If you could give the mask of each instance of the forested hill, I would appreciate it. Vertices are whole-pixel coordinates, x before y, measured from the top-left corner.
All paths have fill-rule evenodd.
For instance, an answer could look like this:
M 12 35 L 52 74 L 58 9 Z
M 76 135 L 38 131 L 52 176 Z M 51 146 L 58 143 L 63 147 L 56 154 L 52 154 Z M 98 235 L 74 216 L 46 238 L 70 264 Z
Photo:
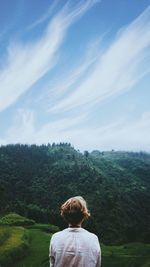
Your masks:
M 150 242 L 150 154 L 144 153 L 116 152 L 115 151 L 107 152 L 94 151 L 89 154 L 87 150 L 83 154 L 76 150 L 69 144 L 49 145 L 40 146 L 32 145 L 9 145 L 0 147 L 0 213 L 1 215 L 10 211 L 14 211 L 40 222 L 48 222 L 63 227 L 62 221 L 59 215 L 59 207 L 67 198 L 77 195 L 81 195 L 87 199 L 92 216 L 88 223 L 85 226 L 97 234 L 104 243 L 117 243 L 137 241 Z

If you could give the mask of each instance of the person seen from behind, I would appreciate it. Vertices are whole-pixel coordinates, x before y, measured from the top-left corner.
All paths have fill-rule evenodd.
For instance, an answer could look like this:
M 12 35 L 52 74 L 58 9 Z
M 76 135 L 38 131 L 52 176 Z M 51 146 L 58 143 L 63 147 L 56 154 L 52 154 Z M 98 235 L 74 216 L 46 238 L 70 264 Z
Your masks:
M 50 244 L 49 252 L 50 262 L 50 267 L 101 267 L 101 251 L 99 242 L 98 238 L 95 234 L 91 233 L 83 228 L 82 229 L 82 224 L 85 220 L 89 218 L 90 214 L 87 207 L 86 201 L 80 196 L 76 196 L 69 199 L 61 206 L 61 215 L 65 220 L 68 224 L 68 228 L 54 234 L 51 239 Z

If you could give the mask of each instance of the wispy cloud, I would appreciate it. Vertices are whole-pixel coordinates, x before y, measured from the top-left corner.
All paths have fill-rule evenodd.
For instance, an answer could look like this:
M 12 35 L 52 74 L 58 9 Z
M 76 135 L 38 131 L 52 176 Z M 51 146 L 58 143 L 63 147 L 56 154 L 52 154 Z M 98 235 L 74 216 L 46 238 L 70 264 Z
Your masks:
M 18 109 L 16 114 L 13 120 L 13 124 L 9 128 L 5 135 L 7 144 L 8 143 L 27 143 L 31 142 L 32 143 L 34 142 L 35 130 L 35 119 L 34 112 L 30 110 L 20 109 Z
M 100 51 L 99 47 L 101 42 L 103 38 L 103 35 L 101 38 L 97 38 L 93 40 L 86 46 L 85 53 L 81 56 L 76 65 L 68 70 L 68 69 L 61 72 L 58 80 L 58 75 L 54 80 L 50 80 L 50 81 L 46 83 L 46 86 L 44 86 L 42 92 L 41 91 L 38 98 L 37 96 L 36 102 L 44 103 L 45 109 L 50 112 L 51 112 L 51 108 L 52 102 L 56 104 L 56 101 L 61 99 L 61 97 L 65 97 L 68 93 L 71 93 L 71 91 L 76 83 L 78 84 L 80 82 L 80 78 L 82 78 L 90 71 L 100 55 Z
M 65 37 L 66 32 L 70 25 L 78 19 L 90 8 L 94 5 L 95 1 L 87 1 L 82 1 L 78 4 L 72 9 L 66 5 L 59 13 L 55 15 L 51 22 L 49 24 L 43 36 L 37 42 L 25 44 L 14 43 L 9 46 L 8 51 L 8 55 L 7 62 L 4 67 L 0 72 L 0 85 L 1 89 L 0 108 L 0 112 L 6 108 L 13 103 L 24 93 L 36 82 L 44 76 L 56 63 L 57 58 L 56 55 Z
M 14 117 L 12 126 L 9 128 L 5 136 L 6 136 L 6 143 L 40 143 L 38 144 L 49 142 L 55 140 L 58 136 L 57 142 L 59 142 L 61 138 L 60 136 L 64 137 L 65 132 L 69 130 L 70 129 L 77 128 L 80 123 L 86 118 L 87 114 L 85 113 L 81 115 L 69 118 L 69 117 L 64 119 L 60 119 L 46 123 L 38 129 L 36 127 L 36 116 L 34 112 L 34 111 L 26 109 L 18 109 L 16 113 L 15 117 Z M 3 144 L 5 140 L 0 140 Z
M 147 60 L 150 56 L 150 7 L 148 7 L 138 18 L 129 25 L 120 31 L 120 30 L 115 39 L 111 44 L 107 50 L 98 59 L 93 70 L 89 73 L 87 75 L 80 84 L 80 85 L 73 88 L 72 94 L 70 94 L 56 104 L 51 110 L 52 111 L 57 113 L 58 112 L 68 111 L 73 109 L 78 108 L 84 105 L 88 105 L 92 106 L 112 96 L 117 95 L 126 91 L 132 88 L 139 80 L 143 76 L 150 71 L 150 64 Z
M 149 136 L 150 128 L 150 112 L 146 112 L 143 114 L 137 119 L 133 121 L 127 122 L 122 121 L 122 124 L 121 122 L 115 125 L 104 131 L 98 130 L 96 135 L 96 132 L 95 135 L 95 141 L 98 143 L 100 148 L 105 150 L 110 150 L 110 148 L 114 148 L 120 150 L 130 150 L 137 151 L 142 150 L 149 151 L 150 153 L 150 140 Z M 94 143 L 96 149 L 96 142 L 95 144 Z
M 60 0 L 54 0 L 53 3 L 52 2 L 47 12 L 45 13 L 38 19 L 29 26 L 28 25 L 27 30 L 32 30 L 39 25 L 50 18 L 50 16 L 54 14 L 56 8 L 59 1 Z
M 41 80 L 42 89 L 38 91 L 35 98 L 34 91 L 31 98 L 19 105 L 21 108 L 12 111 L 16 114 L 12 123 L 5 132 L 5 138 L 0 138 L 0 143 L 36 143 L 38 144 L 50 142 L 70 142 L 77 148 L 83 150 L 87 149 L 91 150 L 95 149 L 104 150 L 116 149 L 129 150 L 146 150 L 150 151 L 150 141 L 149 137 L 150 127 L 150 114 L 143 111 L 143 115 L 136 114 L 136 116 L 128 114 L 120 119 L 123 112 L 113 117 L 111 107 L 108 112 L 111 116 L 105 123 L 105 118 L 99 117 L 97 113 L 100 106 L 101 113 L 104 113 L 101 103 L 108 99 L 115 100 L 111 97 L 118 96 L 132 88 L 136 90 L 135 85 L 146 75 L 150 72 L 150 7 L 145 10 L 138 18 L 128 25 L 120 29 L 114 38 L 107 47 L 103 46 L 105 39 L 103 34 L 96 41 L 89 40 L 90 45 L 83 48 L 85 51 L 71 66 L 66 64 L 65 68 L 62 67 L 59 74 L 56 71 L 54 77 L 48 75 L 45 84 L 45 79 L 42 80 L 45 74 L 50 74 L 53 67 L 58 63 L 60 48 L 70 26 L 98 1 L 79 1 L 75 6 L 70 6 L 70 1 L 64 6 L 60 12 L 54 15 L 52 20 L 48 24 L 43 36 L 37 41 L 33 43 L 12 43 L 8 49 L 8 56 L 3 69 L 0 70 L 0 85 L 1 89 L 0 106 L 0 111 L 5 109 L 18 100 L 19 97 L 25 93 L 37 82 Z M 31 27 L 35 27 L 49 18 L 47 13 L 38 21 Z M 134 105 L 133 114 L 137 108 Z M 34 89 L 39 88 L 36 85 Z M 44 118 L 40 119 L 44 114 Z
M 72 129 L 64 131 L 58 134 L 57 130 L 54 136 L 52 136 L 52 140 L 56 142 L 63 141 L 67 141 L 72 143 L 75 147 L 81 149 L 83 152 L 87 147 L 88 150 L 99 149 L 100 151 L 113 149 L 118 150 L 124 150 L 137 151 L 141 150 L 150 151 L 150 140 L 149 136 L 150 128 L 150 114 L 145 112 L 142 116 L 135 120 L 133 120 L 129 123 L 128 121 L 120 120 L 117 122 L 108 124 L 102 127 L 82 127 L 79 129 Z M 46 135 L 44 140 L 47 140 Z M 49 139 L 51 136 L 49 134 Z
M 97 149 L 101 150 L 108 150 L 112 149 L 119 150 L 131 150 L 136 151 L 141 150 L 150 151 L 150 141 L 149 137 L 150 127 L 150 113 L 148 112 L 143 113 L 140 117 L 135 120 L 129 122 L 119 119 L 118 121 L 107 124 L 101 127 L 96 126 L 92 127 L 86 126 L 81 126 L 80 123 L 86 118 L 86 114 L 76 117 L 71 120 L 69 118 L 65 119 L 58 120 L 54 122 L 48 123 L 43 126 L 38 131 L 35 127 L 35 121 L 34 112 L 30 110 L 19 110 L 17 115 L 14 121 L 14 125 L 11 127 L 7 133 L 5 143 L 4 140 L 0 140 L 3 144 L 8 143 L 35 143 L 39 144 L 51 142 L 59 142 L 63 141 L 70 142 L 77 148 L 79 148 L 83 151 L 87 146 L 89 150 Z

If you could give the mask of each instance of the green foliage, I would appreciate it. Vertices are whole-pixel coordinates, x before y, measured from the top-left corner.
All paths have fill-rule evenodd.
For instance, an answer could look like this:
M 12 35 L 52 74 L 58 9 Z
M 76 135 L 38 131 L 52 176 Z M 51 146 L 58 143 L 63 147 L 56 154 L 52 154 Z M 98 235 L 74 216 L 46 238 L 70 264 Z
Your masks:
M 9 231 L 9 235 L 0 247 L 0 265 L 6 267 L 12 264 L 14 261 L 19 259 L 23 257 L 27 254 L 29 248 L 29 244 L 30 238 L 28 232 L 24 228 L 20 227 L 9 227 L 9 230 L 8 229 L 8 227 L 4 228 L 5 227 L 0 228 L 0 232 L 5 231 L 3 232 Z
M 31 218 L 40 223 L 45 223 L 57 225 L 62 229 L 65 225 L 60 217 L 60 206 L 66 199 L 75 195 L 81 195 L 87 199 L 92 216 L 90 220 L 85 225 L 88 229 L 94 232 L 99 236 L 100 240 L 106 244 L 118 244 L 137 241 L 146 243 L 150 242 L 150 194 L 150 154 L 144 153 L 120 152 L 114 151 L 108 152 L 94 151 L 90 153 L 86 151 L 83 154 L 76 150 L 69 144 L 62 143 L 60 144 L 44 145 L 40 146 L 32 145 L 9 145 L 0 147 L 0 201 L 2 204 L 0 207 L 0 214 L 5 214 L 11 211 L 16 212 L 26 217 Z
M 0 227 L 0 246 L 5 243 L 5 242 L 10 236 L 11 232 L 9 227 Z
M 0 219 L 0 225 L 18 226 L 23 226 L 32 225 L 36 222 L 35 221 L 24 217 L 19 215 L 19 214 L 14 213 L 10 213 L 6 215 Z

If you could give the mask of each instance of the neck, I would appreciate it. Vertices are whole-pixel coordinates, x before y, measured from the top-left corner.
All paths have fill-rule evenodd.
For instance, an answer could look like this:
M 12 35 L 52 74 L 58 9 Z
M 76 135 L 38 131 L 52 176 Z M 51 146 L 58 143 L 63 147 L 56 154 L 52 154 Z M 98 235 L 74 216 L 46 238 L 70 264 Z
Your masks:
M 81 223 L 79 224 L 69 224 L 69 227 L 72 228 L 80 228 L 81 227 Z

